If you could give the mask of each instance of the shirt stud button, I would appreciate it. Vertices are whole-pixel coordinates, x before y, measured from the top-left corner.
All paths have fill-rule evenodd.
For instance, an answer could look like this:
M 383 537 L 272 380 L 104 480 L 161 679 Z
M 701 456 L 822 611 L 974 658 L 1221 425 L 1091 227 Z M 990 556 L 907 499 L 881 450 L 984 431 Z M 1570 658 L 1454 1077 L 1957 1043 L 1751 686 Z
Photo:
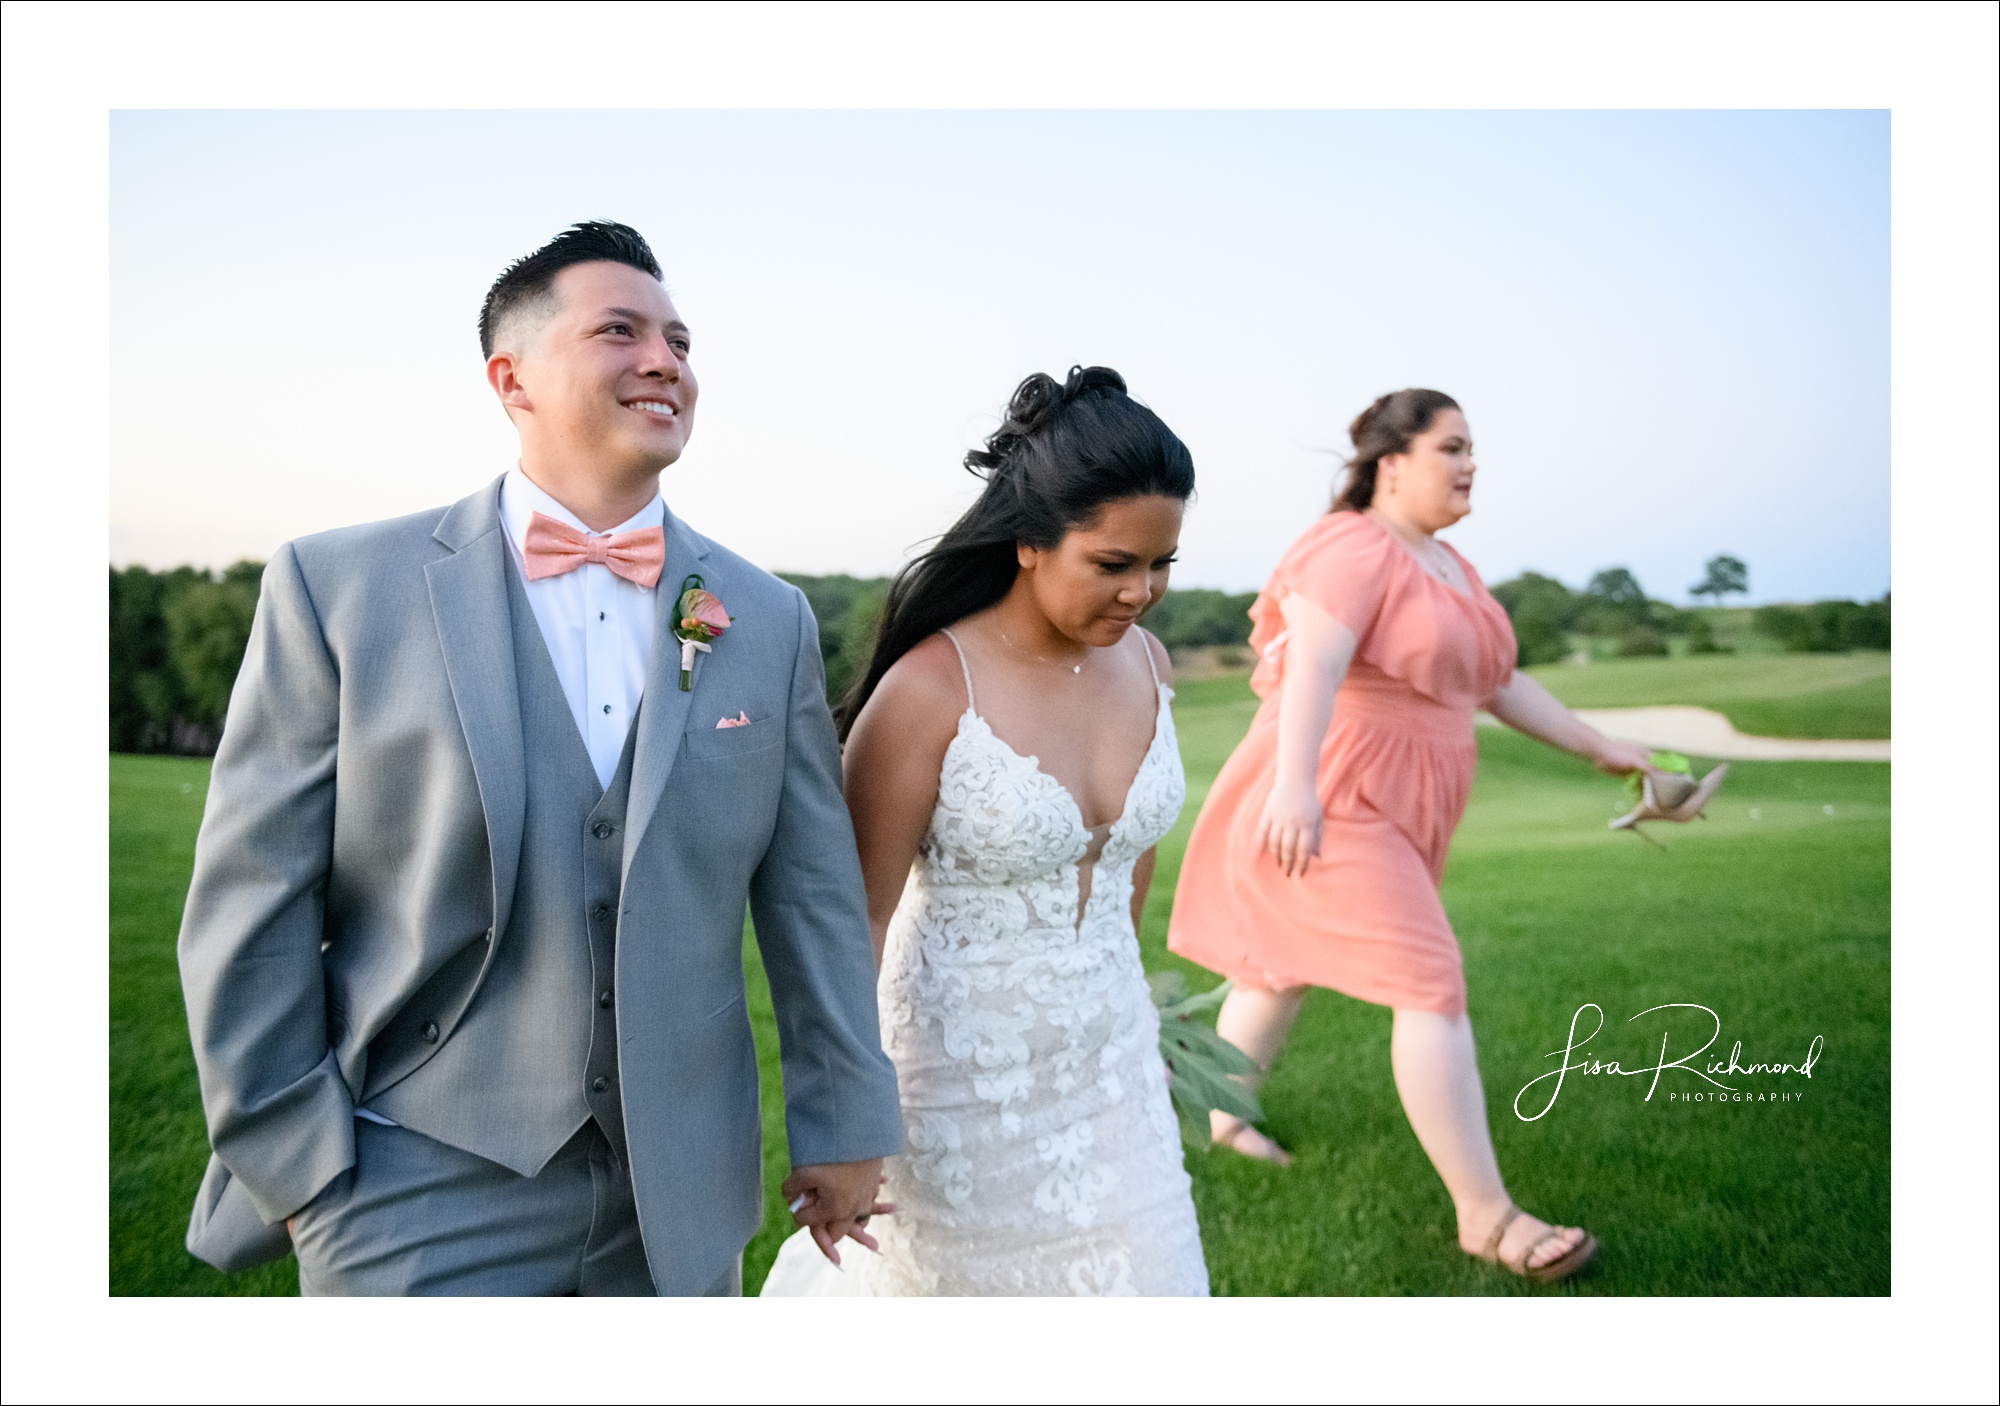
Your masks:
M 607 704 L 602 708 L 603 713 L 608 714 L 611 712 L 611 705 Z

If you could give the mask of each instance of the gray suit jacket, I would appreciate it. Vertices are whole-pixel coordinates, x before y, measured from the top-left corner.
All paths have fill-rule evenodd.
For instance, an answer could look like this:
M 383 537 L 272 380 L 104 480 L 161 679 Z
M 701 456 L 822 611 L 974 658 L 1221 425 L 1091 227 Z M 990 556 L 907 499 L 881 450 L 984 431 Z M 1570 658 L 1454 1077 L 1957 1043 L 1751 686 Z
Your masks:
M 240 1268 L 285 1252 L 283 1222 L 354 1161 L 353 1107 L 408 1075 L 448 1045 L 505 935 L 520 857 L 525 771 L 506 589 L 509 562 L 495 483 L 447 509 L 296 540 L 273 555 L 215 762 L 179 944 L 182 979 L 214 1157 L 196 1202 L 188 1248 L 221 1268 Z M 801 593 L 668 517 L 662 592 L 698 571 L 736 619 L 681 693 L 670 603 L 664 600 L 638 729 L 624 847 L 617 964 L 620 1079 L 636 1200 L 653 1276 L 661 1293 L 699 1292 L 726 1270 L 761 1220 L 760 1119 L 740 956 L 744 906 L 750 907 L 778 1018 L 790 1153 L 794 1165 L 862 1160 L 896 1151 L 902 1140 L 894 1071 L 880 1047 L 864 894 L 828 711 L 815 623 Z M 425 1009 L 447 1012 L 429 1040 L 399 1015 L 420 991 Z M 716 730 L 716 718 L 741 710 L 752 726 Z

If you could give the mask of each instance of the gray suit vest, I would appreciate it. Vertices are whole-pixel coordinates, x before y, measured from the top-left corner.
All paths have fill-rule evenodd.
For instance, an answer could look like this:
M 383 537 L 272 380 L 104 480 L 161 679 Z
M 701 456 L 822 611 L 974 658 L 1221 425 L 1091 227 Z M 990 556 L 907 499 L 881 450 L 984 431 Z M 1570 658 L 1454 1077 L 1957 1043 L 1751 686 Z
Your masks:
M 531 1176 L 587 1121 L 594 1117 L 622 1163 L 627 1152 L 619 1080 L 614 972 L 625 820 L 638 725 L 636 717 L 609 788 L 601 789 L 517 570 L 510 560 L 505 567 L 526 766 L 525 809 L 520 859 L 510 920 L 472 1005 L 434 1056 L 398 1083 L 366 1100 L 367 1106 L 416 1131 Z M 483 940 L 468 946 L 467 957 L 484 959 Z M 437 1026 L 427 1025 L 418 1038 L 437 1040 Z

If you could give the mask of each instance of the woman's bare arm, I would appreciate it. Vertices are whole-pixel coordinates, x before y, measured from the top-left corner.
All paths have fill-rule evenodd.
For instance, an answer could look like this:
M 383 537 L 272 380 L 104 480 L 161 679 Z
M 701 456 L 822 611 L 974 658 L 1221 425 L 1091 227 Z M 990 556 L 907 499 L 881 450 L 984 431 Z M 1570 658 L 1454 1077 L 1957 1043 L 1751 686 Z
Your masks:
M 1303 874 L 1320 845 L 1323 814 L 1317 791 L 1319 754 L 1333 714 L 1335 697 L 1358 642 L 1353 631 L 1319 606 L 1294 593 L 1281 602 L 1286 627 L 1284 675 L 1281 687 L 1275 781 L 1258 827 L 1258 848 L 1270 850 L 1287 876 Z
M 1134 934 L 1139 933 L 1142 924 L 1144 907 L 1156 866 L 1157 851 L 1156 847 L 1150 848 L 1136 860 L 1133 871 L 1131 908 Z M 1138 632 L 1152 657 L 1155 675 L 1160 682 L 1171 685 L 1173 680 L 1171 659 L 1165 647 L 1149 632 L 1140 627 Z
M 910 651 L 889 670 L 851 729 L 843 754 L 844 790 L 860 854 L 875 958 L 879 969 L 890 919 L 901 898 L 913 862 L 936 805 L 942 761 L 966 704 L 956 656 L 947 641 L 935 636 Z
M 1488 700 L 1487 708 L 1500 721 L 1533 738 L 1591 761 L 1601 770 L 1617 776 L 1649 766 L 1649 752 L 1641 746 L 1608 738 L 1557 700 L 1538 680 L 1517 669 L 1509 681 Z

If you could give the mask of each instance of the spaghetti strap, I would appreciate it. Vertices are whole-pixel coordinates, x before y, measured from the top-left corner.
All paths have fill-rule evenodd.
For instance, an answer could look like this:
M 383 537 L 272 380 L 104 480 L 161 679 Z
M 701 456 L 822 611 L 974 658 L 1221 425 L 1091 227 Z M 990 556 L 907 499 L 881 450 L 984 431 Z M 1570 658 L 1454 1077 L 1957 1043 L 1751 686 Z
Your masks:
M 1149 638 L 1143 630 L 1137 630 L 1141 640 L 1142 648 L 1148 663 L 1156 689 L 1163 685 L 1159 675 L 1156 662 L 1152 653 Z
M 961 646 L 950 628 L 942 628 L 940 632 L 949 639 L 958 655 L 968 696 L 968 709 L 976 712 L 976 703 L 974 699 L 973 688 L 968 662 Z

